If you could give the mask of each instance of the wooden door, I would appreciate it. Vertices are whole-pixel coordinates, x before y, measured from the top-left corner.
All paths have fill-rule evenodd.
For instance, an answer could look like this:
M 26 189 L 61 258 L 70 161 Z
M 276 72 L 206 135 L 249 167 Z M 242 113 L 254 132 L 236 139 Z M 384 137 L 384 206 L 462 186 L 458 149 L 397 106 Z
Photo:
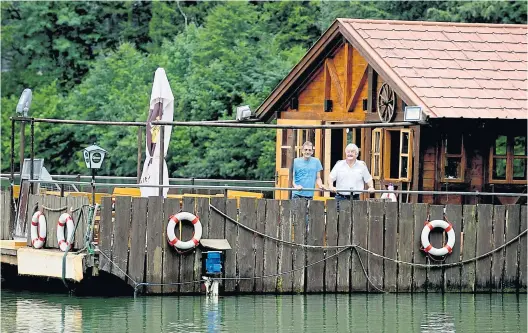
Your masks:
M 277 129 L 276 150 L 276 187 L 285 188 L 291 188 L 292 184 L 290 174 L 292 167 L 294 158 L 301 156 L 302 144 L 306 141 L 311 141 L 314 145 L 314 152 L 313 156 L 321 160 L 321 129 Z M 312 120 L 302 120 L 280 119 L 276 122 L 280 125 L 320 125 L 322 121 Z M 290 199 L 290 192 L 277 190 L 275 193 L 275 199 Z M 316 191 L 315 196 L 321 196 Z

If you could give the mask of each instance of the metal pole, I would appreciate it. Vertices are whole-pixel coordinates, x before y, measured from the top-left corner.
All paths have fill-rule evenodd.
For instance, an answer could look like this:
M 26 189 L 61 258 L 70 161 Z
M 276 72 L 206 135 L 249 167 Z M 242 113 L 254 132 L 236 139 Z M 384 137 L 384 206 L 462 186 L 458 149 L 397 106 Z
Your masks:
M 20 164 L 20 172 L 22 173 L 23 164 L 24 160 L 25 140 L 25 123 L 22 119 L 21 125 L 20 136 L 20 148 L 19 152 Z
M 12 117 L 11 120 L 11 157 L 10 166 L 11 170 L 10 180 L 11 184 L 14 184 L 14 173 L 15 147 L 14 149 L 15 143 L 15 121 Z
M 137 183 L 139 183 L 141 179 L 142 169 L 141 170 L 142 152 L 142 128 L 140 127 L 138 127 L 138 142 L 137 140 L 138 145 L 137 164 Z
M 163 185 L 163 180 L 164 160 L 164 138 L 165 134 L 164 132 L 165 126 L 161 126 L 160 129 L 160 135 L 158 145 L 159 143 L 159 185 Z M 163 189 L 161 186 L 159 189 L 159 196 L 163 196 Z
M 91 182 L 92 188 L 92 205 L 95 205 L 95 193 L 96 189 L 95 184 L 95 169 L 91 169 L 92 173 L 92 184 Z
M 34 179 L 34 123 L 33 118 L 30 123 L 30 179 Z M 36 192 L 34 187 L 32 186 L 31 185 L 30 190 L 31 194 Z M 37 186 L 36 184 L 35 187 Z

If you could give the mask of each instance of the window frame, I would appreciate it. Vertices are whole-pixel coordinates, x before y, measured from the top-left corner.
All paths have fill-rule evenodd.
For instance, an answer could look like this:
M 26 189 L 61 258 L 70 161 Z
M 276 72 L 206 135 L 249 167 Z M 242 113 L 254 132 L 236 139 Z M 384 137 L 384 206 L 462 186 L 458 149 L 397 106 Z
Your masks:
M 371 142 L 371 176 L 375 179 L 382 179 L 393 182 L 412 182 L 413 168 L 412 170 L 413 162 L 413 130 L 406 128 L 393 128 L 387 129 L 381 128 L 377 128 L 372 131 Z M 384 163 L 384 161 L 391 161 L 391 152 L 390 146 L 387 142 L 390 137 L 387 132 L 399 132 L 399 145 L 400 143 L 398 161 L 398 178 L 390 178 L 390 164 Z M 401 177 L 402 165 L 402 157 L 407 157 L 407 177 Z M 403 133 L 407 133 L 409 141 L 408 144 L 408 148 L 406 152 L 402 152 L 403 144 Z M 379 153 L 375 152 L 376 133 L 380 133 Z M 379 154 L 379 175 L 375 175 L 375 159 Z
M 441 160 L 441 183 L 461 183 L 465 182 L 466 156 L 465 146 L 464 141 L 464 137 L 463 133 L 445 133 L 441 140 L 441 152 L 440 156 Z M 460 178 L 447 178 L 445 172 L 445 167 L 447 164 L 447 158 L 460 158 Z M 460 135 L 461 139 L 461 143 L 460 154 L 448 154 L 446 148 L 446 141 L 449 140 L 449 136 L 453 135 Z
M 371 174 L 372 178 L 377 180 L 381 179 L 383 172 L 382 164 L 383 156 L 383 135 L 384 133 L 382 128 L 377 128 L 372 131 L 372 138 L 371 143 L 372 141 L 371 154 Z M 377 157 L 378 161 L 378 172 L 376 175 L 375 161 Z M 377 153 L 375 150 L 376 144 L 376 139 L 378 142 L 378 146 L 379 150 Z M 376 134 L 380 134 L 378 138 L 376 138 Z
M 526 179 L 513 180 L 513 164 L 515 159 L 522 159 L 527 160 L 524 167 L 528 168 L 528 155 L 514 155 L 514 138 L 523 135 L 519 133 L 511 134 L 502 133 L 498 133 L 494 135 L 494 139 L 491 143 L 490 147 L 489 160 L 489 170 L 488 168 L 489 176 L 489 183 L 498 184 L 527 184 L 528 182 Z M 493 163 L 495 159 L 506 159 L 506 178 L 505 180 L 493 178 Z M 494 155 L 496 141 L 499 136 L 506 136 L 506 155 Z M 527 144 L 526 135 L 525 138 L 525 150 Z

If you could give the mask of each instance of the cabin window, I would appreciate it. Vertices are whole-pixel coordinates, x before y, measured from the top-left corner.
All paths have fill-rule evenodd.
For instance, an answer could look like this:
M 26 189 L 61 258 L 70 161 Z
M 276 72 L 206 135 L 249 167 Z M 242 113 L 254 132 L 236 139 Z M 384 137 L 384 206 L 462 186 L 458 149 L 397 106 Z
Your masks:
M 288 152 L 290 148 L 289 139 L 290 137 L 290 141 L 293 134 L 293 130 L 291 129 L 282 129 L 282 134 L 280 150 L 281 156 L 281 168 L 287 168 L 288 156 Z
M 383 178 L 387 180 L 398 181 L 410 181 L 412 174 L 412 154 L 411 150 L 412 146 L 412 132 L 408 129 L 375 129 L 372 133 L 372 145 L 371 172 L 374 179 L 378 179 Z
M 527 153 L 526 136 L 506 135 L 501 134 L 496 136 L 490 153 L 490 181 L 498 183 L 526 183 L 527 175 Z
M 372 145 L 371 168 L 371 174 L 374 179 L 381 179 L 381 158 L 382 136 L 383 134 L 382 129 L 375 129 L 372 133 Z
M 412 158 L 411 151 L 411 131 L 407 129 L 394 130 L 388 129 L 385 131 L 383 140 L 384 146 L 382 149 L 383 153 L 383 175 L 385 179 L 389 180 L 410 181 L 411 177 L 411 162 Z
M 465 155 L 463 139 L 463 135 L 460 133 L 446 133 L 442 139 L 441 155 L 442 161 L 442 182 L 464 182 L 465 162 Z

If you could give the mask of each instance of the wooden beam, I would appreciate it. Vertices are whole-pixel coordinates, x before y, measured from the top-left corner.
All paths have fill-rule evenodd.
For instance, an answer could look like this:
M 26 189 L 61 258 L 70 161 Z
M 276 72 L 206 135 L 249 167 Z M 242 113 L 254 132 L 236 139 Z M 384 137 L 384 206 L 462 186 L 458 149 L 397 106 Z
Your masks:
M 368 102 L 367 113 L 373 112 L 376 105 L 376 101 L 375 100 L 376 96 L 377 84 L 377 74 L 374 70 L 370 65 L 367 66 L 368 74 Z
M 348 105 L 347 108 L 347 112 L 352 112 L 355 108 L 360 96 L 368 77 L 368 67 L 369 69 L 368 65 L 363 74 L 359 84 L 356 90 L 352 99 Z
M 420 125 L 412 126 L 413 134 L 413 144 L 412 149 L 414 153 L 413 160 L 412 190 L 416 191 L 419 190 L 419 175 L 421 174 L 420 165 L 421 152 L 420 151 L 420 129 L 421 129 Z M 419 194 L 412 194 L 411 197 L 411 203 L 417 203 L 419 198 Z
M 345 100 L 343 94 L 343 89 L 341 86 L 337 71 L 334 64 L 333 59 L 329 58 L 326 63 L 327 65 L 327 69 L 330 75 L 332 83 L 335 86 L 339 103 L 344 107 L 345 107 Z
M 353 82 L 352 74 L 353 66 L 353 50 L 351 46 L 348 42 L 345 41 L 344 49 L 345 55 L 345 80 L 344 89 L 345 101 L 349 101 L 351 97 L 352 86 Z
M 324 100 L 328 100 L 331 99 L 330 94 L 331 84 L 331 80 L 329 72 L 327 62 L 328 64 L 328 59 L 325 60 L 324 69 Z

